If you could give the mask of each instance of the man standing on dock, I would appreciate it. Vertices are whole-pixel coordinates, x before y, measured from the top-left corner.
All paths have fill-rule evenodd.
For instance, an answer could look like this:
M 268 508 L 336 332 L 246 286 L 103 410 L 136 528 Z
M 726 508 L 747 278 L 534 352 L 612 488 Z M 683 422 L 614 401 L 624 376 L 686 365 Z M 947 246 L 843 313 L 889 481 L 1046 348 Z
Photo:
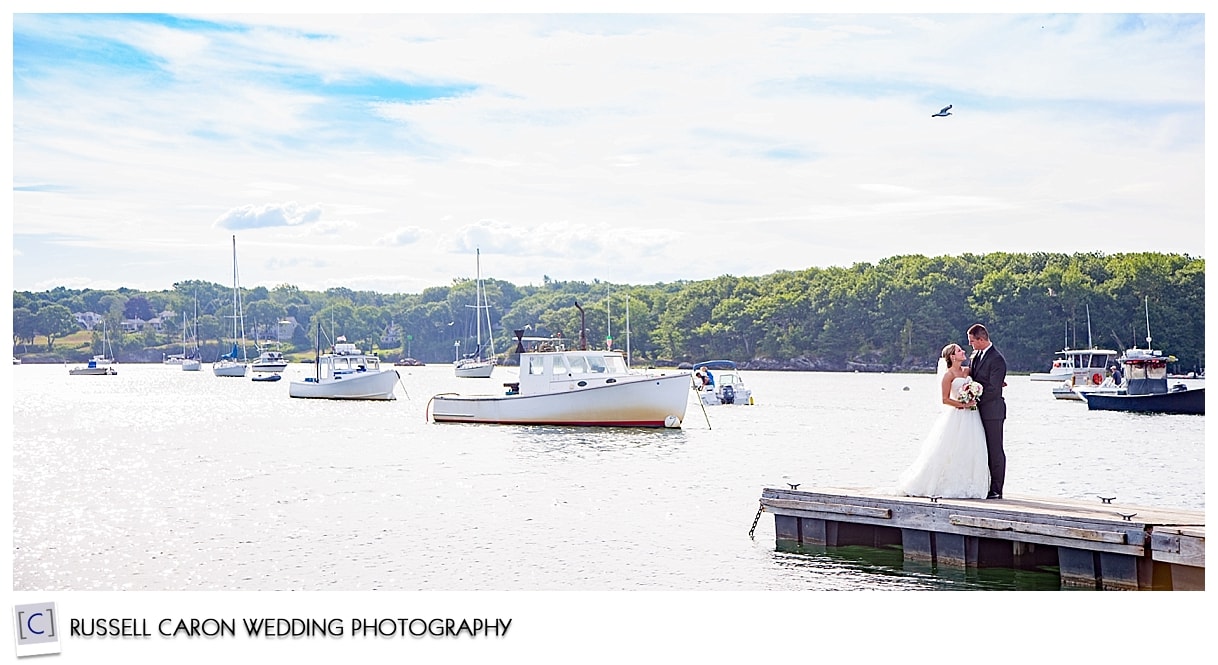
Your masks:
M 1003 430 L 1006 413 L 1006 406 L 1002 395 L 1007 369 L 1005 359 L 990 341 L 988 332 L 984 325 L 978 323 L 970 327 L 967 332 L 969 344 L 974 350 L 970 363 L 970 377 L 984 388 L 977 405 L 985 434 L 991 480 L 987 499 L 1002 499 L 1006 462 L 1003 446 Z

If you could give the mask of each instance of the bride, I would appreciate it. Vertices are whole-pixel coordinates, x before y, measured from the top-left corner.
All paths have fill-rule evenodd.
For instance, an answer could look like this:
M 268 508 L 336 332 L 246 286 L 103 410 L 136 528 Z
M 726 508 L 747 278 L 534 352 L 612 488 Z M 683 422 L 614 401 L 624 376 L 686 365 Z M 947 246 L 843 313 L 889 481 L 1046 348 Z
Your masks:
M 944 346 L 939 363 L 941 400 L 944 407 L 924 441 L 920 452 L 914 463 L 899 476 L 898 491 L 908 496 L 985 499 L 989 488 L 988 456 L 985 437 L 979 413 L 960 400 L 960 389 L 970 381 L 968 368 L 961 366 L 966 356 L 964 350 L 955 343 Z

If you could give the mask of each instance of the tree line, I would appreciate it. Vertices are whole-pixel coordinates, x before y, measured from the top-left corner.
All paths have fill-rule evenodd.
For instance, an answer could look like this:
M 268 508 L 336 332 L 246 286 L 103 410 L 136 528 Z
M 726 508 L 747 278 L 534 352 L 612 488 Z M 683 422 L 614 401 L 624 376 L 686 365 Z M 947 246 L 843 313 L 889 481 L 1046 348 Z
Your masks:
M 625 349 L 629 342 L 632 362 L 661 364 L 724 358 L 755 368 L 841 370 L 900 370 L 933 368 L 941 347 L 950 342 L 964 343 L 967 326 L 984 322 L 1013 371 L 1045 371 L 1053 352 L 1066 347 L 1146 348 L 1147 322 L 1154 346 L 1177 357 L 1180 372 L 1204 368 L 1204 260 L 1179 253 L 999 253 L 940 256 L 905 255 L 844 267 L 814 267 L 765 275 L 637 285 L 543 279 L 543 284 L 519 286 L 502 280 L 484 279 L 495 351 L 502 356 L 515 348 L 513 330 L 531 337 L 562 337 L 574 343 L 583 332 L 592 347 Z M 241 290 L 242 313 L 250 338 L 289 316 L 301 325 L 284 345 L 299 352 L 313 349 L 320 326 L 323 347 L 339 335 L 390 357 L 409 356 L 428 362 L 451 362 L 458 353 L 474 350 L 475 281 L 461 278 L 414 294 L 359 291 L 338 287 L 312 292 L 287 284 Z M 54 354 L 55 341 L 80 329 L 72 314 L 91 311 L 104 316 L 111 343 L 120 356 L 172 345 L 182 337 L 182 311 L 208 349 L 225 350 L 233 322 L 232 287 L 191 279 L 162 291 L 70 289 L 59 287 L 43 292 L 14 291 L 14 349 Z M 117 333 L 122 319 L 149 318 L 167 309 L 177 314 L 159 332 Z M 93 332 L 94 347 L 100 352 L 100 331 Z M 37 336 L 46 340 L 42 348 L 31 348 Z M 577 302 L 585 311 L 582 327 Z

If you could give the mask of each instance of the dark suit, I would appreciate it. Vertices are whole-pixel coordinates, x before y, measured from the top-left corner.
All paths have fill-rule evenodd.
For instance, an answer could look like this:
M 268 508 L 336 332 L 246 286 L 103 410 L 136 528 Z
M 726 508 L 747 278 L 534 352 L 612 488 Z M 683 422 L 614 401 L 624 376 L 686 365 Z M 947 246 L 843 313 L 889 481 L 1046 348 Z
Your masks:
M 984 357 L 978 360 L 980 352 L 974 352 L 971 359 L 970 377 L 982 385 L 983 392 L 978 404 L 978 411 L 981 418 L 986 439 L 991 480 L 990 492 L 1001 495 L 1003 491 L 1006 462 L 1003 446 L 1003 428 L 1006 415 L 1006 407 L 1002 392 L 1007 370 L 1005 359 L 993 344 L 985 350 Z

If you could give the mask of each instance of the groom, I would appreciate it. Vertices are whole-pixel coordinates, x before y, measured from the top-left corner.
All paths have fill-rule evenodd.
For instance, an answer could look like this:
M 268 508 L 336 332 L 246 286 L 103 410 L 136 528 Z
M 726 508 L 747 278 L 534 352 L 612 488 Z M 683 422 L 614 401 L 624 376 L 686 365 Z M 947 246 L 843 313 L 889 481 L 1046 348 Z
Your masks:
M 970 363 L 971 367 L 970 377 L 982 385 L 983 391 L 977 406 L 985 434 L 991 479 L 987 499 L 1001 499 L 1005 475 L 1006 461 L 1003 445 L 1003 429 L 1006 412 L 1006 406 L 1002 395 L 1007 369 L 1005 359 L 990 341 L 988 331 L 981 323 L 970 326 L 967 332 L 969 344 L 974 350 Z

